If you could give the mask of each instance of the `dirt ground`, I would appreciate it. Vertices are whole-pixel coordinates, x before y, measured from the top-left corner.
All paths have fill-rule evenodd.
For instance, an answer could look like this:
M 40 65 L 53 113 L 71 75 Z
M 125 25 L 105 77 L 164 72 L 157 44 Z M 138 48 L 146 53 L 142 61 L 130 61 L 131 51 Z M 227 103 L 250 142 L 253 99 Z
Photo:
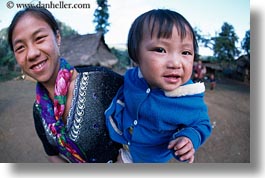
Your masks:
M 205 144 L 196 152 L 195 163 L 250 163 L 250 85 L 230 80 L 222 80 L 218 81 L 216 89 L 212 91 L 209 88 L 208 84 L 206 83 L 205 101 L 209 108 L 209 113 L 211 120 L 213 130 L 212 134 Z M 40 141 L 35 133 L 32 115 L 32 106 L 35 94 L 35 82 L 24 80 L 13 80 L 0 83 L 0 162 L 5 163 L 43 163 L 47 162 L 45 154 Z

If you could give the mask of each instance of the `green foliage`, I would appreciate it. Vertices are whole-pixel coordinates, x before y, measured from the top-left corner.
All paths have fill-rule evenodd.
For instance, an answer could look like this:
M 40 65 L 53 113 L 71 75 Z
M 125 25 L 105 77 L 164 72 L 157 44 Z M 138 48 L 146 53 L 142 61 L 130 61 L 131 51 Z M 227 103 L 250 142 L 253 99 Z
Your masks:
M 16 63 L 14 55 L 13 56 L 12 52 L 10 52 L 4 56 L 0 58 L 0 66 L 5 66 L 10 70 L 15 70 L 15 67 Z
M 15 71 L 15 69 L 16 61 L 12 52 L 7 41 L 7 28 L 5 28 L 0 31 L 0 82 L 9 80 L 18 76 L 19 74 L 19 73 Z
M 117 49 L 113 47 L 114 48 L 111 48 L 112 55 L 113 54 L 118 58 L 118 62 L 115 67 L 116 68 L 118 69 L 116 70 L 123 71 L 127 69 L 127 67 L 131 66 L 131 61 L 129 57 L 128 52 L 127 50 L 123 50 Z
M 208 56 L 204 57 L 201 57 L 201 60 L 204 61 L 209 61 L 211 63 L 216 63 L 217 62 L 217 58 L 213 56 Z
M 246 30 L 245 36 L 241 44 L 242 48 L 248 55 L 249 57 L 250 55 L 250 30 L 248 30 L 247 32 Z
M 4 55 L 5 57 L 8 52 L 8 49 L 9 47 L 6 40 L 4 40 L 0 39 L 0 59 L 4 57 Z M 1 60 L 0 62 L 1 64 Z
M 58 20 L 57 21 L 60 31 L 62 37 L 65 37 L 78 34 L 78 32 L 73 29 L 69 26 L 65 24 L 65 23 Z
M 94 15 L 95 18 L 94 18 L 93 22 L 97 24 L 96 25 L 95 29 L 98 33 L 100 31 L 104 33 L 105 35 L 108 31 L 108 28 L 110 24 L 111 23 L 108 23 L 109 14 L 108 11 L 108 5 L 109 7 L 107 0 L 97 0 L 98 8 L 95 10 Z
M 212 38 L 211 39 L 210 35 L 204 36 L 206 35 L 202 35 L 202 33 L 200 29 L 196 27 L 194 29 L 195 36 L 197 40 L 197 41 L 199 44 L 203 44 L 203 46 L 212 50 L 213 46 L 212 48 L 213 45 Z
M 221 28 L 221 31 L 217 37 L 213 38 L 214 42 L 213 50 L 214 52 L 214 57 L 215 55 L 218 59 L 219 60 L 224 61 L 222 60 L 229 61 L 233 61 L 238 54 L 239 56 L 240 51 L 237 49 L 236 44 L 238 42 L 238 38 L 235 32 L 234 31 L 234 27 L 231 25 L 225 22 Z
M 0 72 L 0 82 L 2 82 L 6 81 L 11 80 L 19 76 L 21 73 L 16 71 L 9 71 L 9 70 L 5 72 Z M 0 69 L 2 70 L 1 66 Z
M 5 28 L 0 31 L 0 67 L 3 66 L 7 67 L 10 70 L 14 70 L 16 62 L 12 52 L 9 46 L 7 39 L 7 28 Z
M 7 39 L 7 28 L 5 28 L 1 30 L 0 33 L 0 59 L 6 55 L 9 51 L 9 50 L 11 51 L 9 48 L 8 42 Z
M 234 30 L 233 26 L 225 22 L 221 27 L 221 31 L 217 36 L 203 35 L 199 29 L 195 27 L 194 30 L 196 37 L 197 40 L 199 44 L 212 50 L 213 50 L 215 59 L 221 63 L 224 63 L 233 61 L 237 58 L 240 53 L 240 51 L 238 47 L 236 47 L 236 43 L 238 42 L 238 38 Z M 249 55 L 250 55 L 250 30 L 248 30 L 245 35 L 245 38 L 242 40 L 241 45 L 243 50 Z

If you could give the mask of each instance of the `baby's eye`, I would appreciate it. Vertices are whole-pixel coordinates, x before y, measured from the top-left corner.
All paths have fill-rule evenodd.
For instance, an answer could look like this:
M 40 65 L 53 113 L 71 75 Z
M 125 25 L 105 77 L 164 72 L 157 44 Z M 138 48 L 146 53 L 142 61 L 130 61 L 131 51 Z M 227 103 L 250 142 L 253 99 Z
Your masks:
M 160 47 L 156 48 L 155 47 L 154 51 L 160 53 L 166 53 L 166 50 L 164 48 Z
M 193 54 L 189 51 L 183 51 L 182 54 L 185 55 L 191 55 Z

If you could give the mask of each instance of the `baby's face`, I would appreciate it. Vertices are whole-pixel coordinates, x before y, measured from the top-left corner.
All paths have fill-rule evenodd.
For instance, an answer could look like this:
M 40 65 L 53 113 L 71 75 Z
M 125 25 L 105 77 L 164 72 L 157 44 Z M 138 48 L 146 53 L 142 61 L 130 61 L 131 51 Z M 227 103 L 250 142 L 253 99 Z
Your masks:
M 187 33 L 186 37 L 182 39 L 178 32 L 176 27 L 173 27 L 172 36 L 171 38 L 156 38 L 154 34 L 153 39 L 149 33 L 144 34 L 144 38 L 143 38 L 139 48 L 139 66 L 144 77 L 149 84 L 153 88 L 159 88 L 165 91 L 171 91 L 177 88 L 189 80 L 192 74 L 193 66 L 194 55 L 194 50 L 193 41 L 191 33 Z

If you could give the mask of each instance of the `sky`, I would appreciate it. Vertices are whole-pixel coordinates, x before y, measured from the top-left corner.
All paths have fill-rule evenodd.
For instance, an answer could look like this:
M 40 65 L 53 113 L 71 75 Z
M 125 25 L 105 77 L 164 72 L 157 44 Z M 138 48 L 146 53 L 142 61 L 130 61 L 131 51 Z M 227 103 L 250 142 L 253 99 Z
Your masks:
M 165 8 L 173 10 L 178 12 L 184 16 L 189 21 L 193 27 L 200 29 L 202 35 L 209 35 L 214 36 L 219 33 L 224 22 L 226 22 L 233 26 L 235 31 L 239 38 L 239 42 L 244 38 L 246 31 L 250 29 L 250 0 L 108 0 L 109 8 L 109 24 L 110 22 L 109 30 L 105 36 L 106 43 L 110 46 L 117 46 L 126 45 L 127 37 L 129 29 L 133 21 L 141 14 L 152 9 Z M 78 34 L 94 33 L 95 25 L 93 22 L 94 17 L 93 13 L 97 7 L 96 0 L 53 0 L 52 3 L 55 4 L 63 1 L 66 5 L 68 3 L 89 4 L 89 7 L 76 9 L 66 7 L 61 9 L 49 8 L 55 17 L 68 25 L 80 33 Z M 6 6 L 10 5 L 10 0 L 1 0 L 0 5 L 0 29 L 7 27 L 15 14 L 20 8 L 16 7 L 16 4 L 23 3 L 31 3 L 32 0 L 13 0 L 14 5 L 13 9 Z M 200 47 L 198 52 L 202 55 L 211 55 L 213 51 Z M 33 0 L 34 4 L 42 3 L 51 3 L 51 0 Z M 236 46 L 241 47 L 240 43 Z

